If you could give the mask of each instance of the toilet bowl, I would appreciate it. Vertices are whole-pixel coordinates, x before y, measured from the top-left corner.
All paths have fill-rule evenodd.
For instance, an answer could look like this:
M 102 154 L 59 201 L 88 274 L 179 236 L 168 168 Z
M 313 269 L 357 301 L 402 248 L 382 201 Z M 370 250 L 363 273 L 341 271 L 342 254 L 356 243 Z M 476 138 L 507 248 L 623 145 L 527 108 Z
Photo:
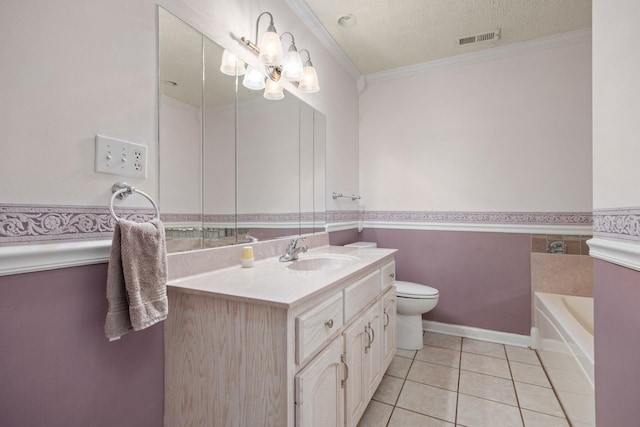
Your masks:
M 422 314 L 431 310 L 437 305 L 439 298 L 439 294 L 438 290 L 432 287 L 415 283 L 402 281 L 395 281 L 397 300 L 397 329 L 396 334 L 397 348 L 408 350 L 420 350 L 423 346 Z M 374 248 L 378 245 L 373 242 L 357 242 L 344 246 L 356 248 Z
M 437 305 L 439 298 L 439 293 L 437 289 L 428 286 L 410 282 L 400 281 L 396 281 L 397 309 L 397 348 L 408 350 L 420 350 L 423 346 L 423 338 L 422 315 L 431 310 Z

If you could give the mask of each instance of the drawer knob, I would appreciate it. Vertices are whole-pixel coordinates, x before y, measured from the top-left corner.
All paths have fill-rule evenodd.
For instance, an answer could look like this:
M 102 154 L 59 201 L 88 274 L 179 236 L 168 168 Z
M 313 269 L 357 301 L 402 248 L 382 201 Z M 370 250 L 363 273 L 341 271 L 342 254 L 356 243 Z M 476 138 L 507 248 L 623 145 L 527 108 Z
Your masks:
M 394 274 L 393 272 L 389 274 L 389 277 L 393 279 L 395 278 L 395 272 Z
M 329 328 L 330 329 L 332 328 L 334 324 L 333 319 L 329 319 L 329 320 L 325 322 L 325 326 Z

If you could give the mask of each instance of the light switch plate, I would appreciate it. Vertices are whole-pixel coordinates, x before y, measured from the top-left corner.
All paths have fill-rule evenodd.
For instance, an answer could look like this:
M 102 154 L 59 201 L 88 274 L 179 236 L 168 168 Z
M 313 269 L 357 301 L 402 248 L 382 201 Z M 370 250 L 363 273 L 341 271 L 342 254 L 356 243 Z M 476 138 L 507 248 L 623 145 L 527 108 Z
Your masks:
M 95 171 L 98 172 L 132 177 L 147 178 L 147 146 L 100 135 L 96 135 L 95 166 Z

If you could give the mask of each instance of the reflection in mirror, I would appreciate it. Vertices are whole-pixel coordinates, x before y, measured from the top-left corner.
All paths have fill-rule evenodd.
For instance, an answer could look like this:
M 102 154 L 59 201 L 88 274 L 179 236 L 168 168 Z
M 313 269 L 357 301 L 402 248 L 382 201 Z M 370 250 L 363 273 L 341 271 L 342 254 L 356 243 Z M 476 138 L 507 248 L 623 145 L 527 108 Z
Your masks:
M 325 130 L 325 117 L 287 91 L 283 100 L 272 101 L 264 99 L 262 91 L 247 90 L 241 83 L 244 76 L 230 76 L 219 72 L 223 48 L 159 6 L 159 68 L 160 76 L 159 159 L 160 206 L 167 233 L 167 248 L 169 252 L 193 250 L 231 244 L 246 244 L 256 238 L 262 240 L 324 230 Z
M 199 249 L 203 247 L 202 223 L 203 205 L 201 123 L 203 48 L 203 39 L 200 33 L 163 9 L 159 7 L 159 83 L 160 87 L 159 118 L 159 200 L 163 219 L 166 228 L 167 248 L 169 252 Z
M 249 234 L 261 240 L 300 234 L 299 137 L 299 126 L 298 121 L 300 100 L 287 92 L 283 100 L 273 101 L 268 100 L 261 96 L 248 97 L 242 96 L 238 103 L 238 128 L 237 133 L 238 173 L 237 178 L 238 194 L 238 229 L 248 229 Z M 263 95 L 256 91 L 250 91 L 240 86 L 239 93 Z

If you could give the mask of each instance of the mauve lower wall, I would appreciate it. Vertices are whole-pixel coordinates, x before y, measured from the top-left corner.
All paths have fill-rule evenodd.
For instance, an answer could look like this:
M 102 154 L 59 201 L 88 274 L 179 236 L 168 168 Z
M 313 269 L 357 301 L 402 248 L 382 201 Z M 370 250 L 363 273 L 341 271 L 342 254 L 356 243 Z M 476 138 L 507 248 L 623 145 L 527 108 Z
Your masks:
M 601 426 L 637 426 L 640 421 L 640 406 L 638 400 L 640 393 L 640 371 L 638 367 L 638 356 L 640 352 L 640 334 L 637 329 L 640 324 L 640 311 L 638 307 L 640 300 L 640 272 L 596 259 L 594 259 L 594 268 L 595 366 L 596 404 L 596 425 Z
M 352 243 L 359 241 L 359 232 L 355 229 L 345 230 L 337 231 L 329 233 L 329 244 L 335 246 L 343 246 L 347 244 Z
M 529 335 L 531 327 L 531 269 L 530 264 L 531 234 L 381 229 L 364 229 L 359 240 L 377 242 L 379 247 L 400 249 L 395 258 L 397 279 L 425 284 L 436 288 L 441 292 L 437 308 L 425 315 L 425 319 L 441 322 L 525 335 Z
M 158 324 L 144 331 L 131 333 L 110 344 L 104 335 L 104 322 L 107 306 L 105 294 L 107 264 L 93 265 L 0 277 L 0 426 L 7 427 L 49 426 L 56 427 L 126 427 L 157 427 L 163 424 L 163 351 L 163 324 Z

